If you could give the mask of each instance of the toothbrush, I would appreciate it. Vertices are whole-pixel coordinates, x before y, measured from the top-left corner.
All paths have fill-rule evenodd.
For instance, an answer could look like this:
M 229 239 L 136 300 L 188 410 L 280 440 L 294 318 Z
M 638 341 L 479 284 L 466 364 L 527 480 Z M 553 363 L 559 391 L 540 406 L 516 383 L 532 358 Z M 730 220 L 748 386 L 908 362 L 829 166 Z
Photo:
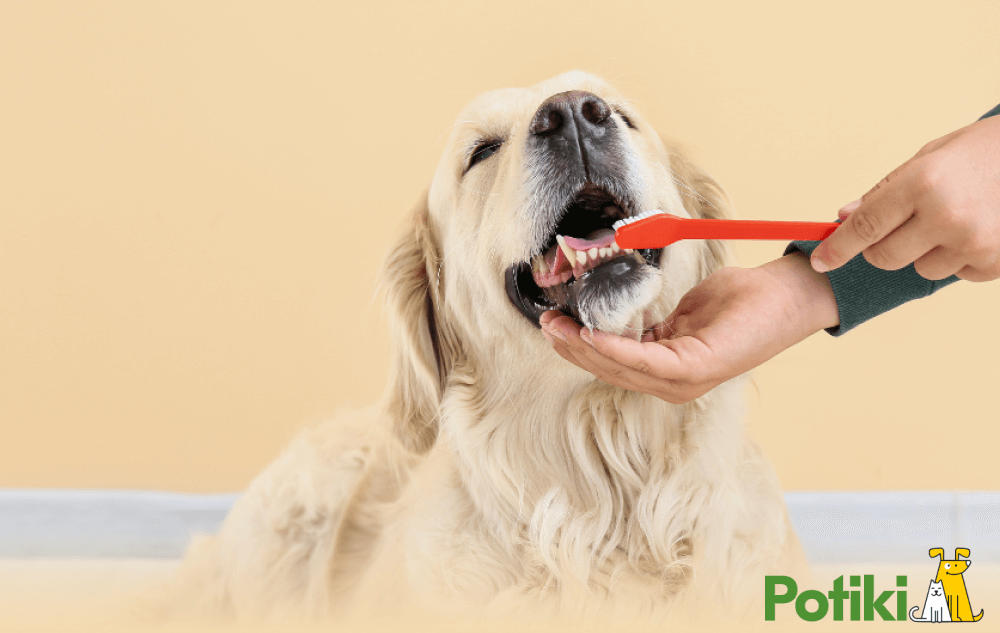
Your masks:
M 632 249 L 661 248 L 685 239 L 735 239 L 758 240 L 824 240 L 841 224 L 834 222 L 769 221 L 747 220 L 699 219 L 682 218 L 657 210 L 647 210 L 633 217 L 614 222 L 615 240 L 619 247 Z

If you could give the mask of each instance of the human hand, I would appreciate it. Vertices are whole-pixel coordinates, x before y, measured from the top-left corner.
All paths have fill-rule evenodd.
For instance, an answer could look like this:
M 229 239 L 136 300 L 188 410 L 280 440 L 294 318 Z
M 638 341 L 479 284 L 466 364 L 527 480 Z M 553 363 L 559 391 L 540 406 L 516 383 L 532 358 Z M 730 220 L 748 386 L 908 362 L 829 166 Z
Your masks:
M 653 340 L 642 342 L 596 330 L 591 339 L 589 331 L 558 311 L 547 311 L 540 318 L 544 335 L 563 358 L 592 373 L 601 381 L 627 389 L 651 394 L 671 403 L 680 404 L 697 398 L 716 386 L 755 367 L 819 330 L 838 325 L 839 317 L 832 289 L 826 275 L 815 273 L 803 253 L 794 253 L 757 268 L 724 268 L 712 274 L 684 296 L 673 313 L 653 328 Z
M 926 145 L 915 156 L 891 173 L 860 199 L 841 209 L 842 225 L 813 251 L 812 264 L 815 270 L 823 272 L 840 267 L 862 251 L 868 263 L 885 270 L 897 270 L 913 263 L 917 273 L 928 280 L 939 280 L 953 275 L 971 281 L 987 281 L 1000 278 L 1000 117 L 994 116 L 974 123 Z

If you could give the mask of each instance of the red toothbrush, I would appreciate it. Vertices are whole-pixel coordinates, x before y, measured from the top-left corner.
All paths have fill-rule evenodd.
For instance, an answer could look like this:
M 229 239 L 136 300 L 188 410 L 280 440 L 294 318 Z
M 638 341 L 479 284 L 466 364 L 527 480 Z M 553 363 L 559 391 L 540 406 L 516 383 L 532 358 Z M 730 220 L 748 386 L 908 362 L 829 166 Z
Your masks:
M 685 239 L 733 239 L 756 240 L 824 240 L 841 224 L 834 222 L 767 221 L 749 220 L 699 219 L 683 218 L 665 213 L 659 210 L 650 210 L 617 222 L 613 226 L 616 232 L 615 241 L 619 247 L 632 249 L 661 248 Z

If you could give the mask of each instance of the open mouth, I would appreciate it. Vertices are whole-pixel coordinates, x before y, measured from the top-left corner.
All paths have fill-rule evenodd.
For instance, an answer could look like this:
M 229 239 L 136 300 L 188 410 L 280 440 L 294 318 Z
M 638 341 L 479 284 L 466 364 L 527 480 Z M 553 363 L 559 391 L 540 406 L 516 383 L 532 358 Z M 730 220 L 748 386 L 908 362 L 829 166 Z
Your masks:
M 506 289 L 509 298 L 525 317 L 538 326 L 540 314 L 548 310 L 558 309 L 567 312 L 580 322 L 577 287 L 582 283 L 601 286 L 623 286 L 636 281 L 643 264 L 658 268 L 661 249 L 622 250 L 615 242 L 615 232 L 612 225 L 619 220 L 639 213 L 629 201 L 620 199 L 601 187 L 588 182 L 572 199 L 564 210 L 539 254 L 526 261 L 511 266 L 506 273 Z

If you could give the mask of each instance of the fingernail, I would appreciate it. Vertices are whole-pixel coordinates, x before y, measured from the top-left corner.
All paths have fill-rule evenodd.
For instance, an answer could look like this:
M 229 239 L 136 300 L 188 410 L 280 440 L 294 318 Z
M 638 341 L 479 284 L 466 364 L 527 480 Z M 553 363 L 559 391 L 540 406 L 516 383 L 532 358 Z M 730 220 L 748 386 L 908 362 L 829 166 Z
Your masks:
M 862 202 L 861 199 L 858 199 L 849 203 L 840 209 L 841 212 L 849 213 L 854 211 L 859 208 Z
M 562 331 L 558 326 L 553 323 L 550 326 L 550 331 L 552 335 L 560 339 L 561 341 L 566 342 L 567 340 L 567 334 Z
M 582 339 L 593 347 L 593 342 L 590 329 L 588 328 L 582 328 L 580 332 L 580 336 Z
M 824 273 L 830 270 L 829 265 L 819 257 L 814 255 L 811 259 L 811 263 L 812 267 L 815 271 L 820 273 Z

